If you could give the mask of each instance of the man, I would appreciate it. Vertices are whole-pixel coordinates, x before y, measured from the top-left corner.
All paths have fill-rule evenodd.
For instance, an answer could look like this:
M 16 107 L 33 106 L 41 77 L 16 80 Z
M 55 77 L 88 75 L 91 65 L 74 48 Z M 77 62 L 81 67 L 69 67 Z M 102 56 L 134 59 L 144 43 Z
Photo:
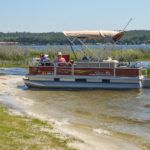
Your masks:
M 62 64 L 65 63 L 66 63 L 66 61 L 64 57 L 63 57 L 61 52 L 58 52 L 58 63 L 61 63 L 59 64 L 63 63 Z

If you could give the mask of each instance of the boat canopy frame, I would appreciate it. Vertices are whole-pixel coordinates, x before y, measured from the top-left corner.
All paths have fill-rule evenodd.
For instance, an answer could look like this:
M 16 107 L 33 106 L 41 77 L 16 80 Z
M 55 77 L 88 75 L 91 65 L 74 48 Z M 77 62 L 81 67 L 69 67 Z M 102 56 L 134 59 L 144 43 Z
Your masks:
M 86 48 L 90 54 L 99 61 L 100 61 L 100 57 L 97 56 L 84 42 L 84 40 L 89 39 L 102 39 L 106 41 L 108 41 L 112 43 L 116 43 L 124 34 L 124 32 L 120 31 L 65 31 L 63 32 L 69 42 L 70 46 L 76 60 L 78 60 L 77 55 L 75 52 L 74 48 L 72 47 L 76 47 L 75 41 L 79 42 L 82 47 L 85 47 L 85 49 L 81 49 L 82 53 L 87 56 L 87 53 L 85 51 Z

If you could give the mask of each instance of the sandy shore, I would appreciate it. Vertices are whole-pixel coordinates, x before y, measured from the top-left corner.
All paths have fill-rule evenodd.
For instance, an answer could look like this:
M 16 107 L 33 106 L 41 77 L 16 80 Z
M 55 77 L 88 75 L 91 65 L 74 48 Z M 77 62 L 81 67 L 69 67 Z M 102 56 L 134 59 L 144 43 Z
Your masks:
M 54 132 L 58 132 L 61 137 L 69 135 L 77 139 L 80 139 L 75 142 L 73 142 L 69 143 L 69 145 L 78 149 L 85 150 L 135 150 L 139 150 L 140 148 L 135 144 L 131 142 L 126 140 L 113 137 L 111 132 L 101 129 L 96 129 L 93 131 L 84 128 L 78 128 L 73 126 L 72 124 L 59 122 L 54 118 L 48 119 L 41 116 L 39 116 L 33 112 L 30 112 L 28 108 L 30 105 L 34 105 L 32 101 L 27 99 L 22 96 L 22 92 L 23 93 L 27 92 L 24 89 L 24 84 L 22 80 L 22 76 L 15 76 L 11 75 L 7 76 L 5 75 L 1 75 L 0 78 L 0 103 L 3 103 L 10 107 L 16 111 L 21 111 L 33 117 L 38 117 L 38 118 L 46 120 L 50 122 L 50 124 L 53 124 L 54 128 Z M 25 101 L 23 103 L 22 99 L 23 100 Z

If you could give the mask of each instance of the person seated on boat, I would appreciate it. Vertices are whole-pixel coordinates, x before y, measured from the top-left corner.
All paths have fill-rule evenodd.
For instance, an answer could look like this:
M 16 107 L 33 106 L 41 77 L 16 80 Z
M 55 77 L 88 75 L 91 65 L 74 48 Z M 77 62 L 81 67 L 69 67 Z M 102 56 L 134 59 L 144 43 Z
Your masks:
M 46 58 L 43 52 L 40 56 L 41 62 L 41 64 L 43 67 L 46 62 Z
M 63 57 L 61 52 L 58 52 L 58 59 L 57 57 L 58 60 L 57 61 L 59 65 L 67 64 L 66 63 L 66 61 L 64 57 Z
M 71 59 L 69 62 L 69 65 L 73 65 L 74 64 L 74 60 Z
M 82 61 L 89 61 L 89 59 L 87 55 L 85 55 L 82 57 Z
M 110 57 L 109 56 L 107 60 L 103 60 L 103 62 L 114 63 L 119 63 L 119 61 L 118 60 L 114 60 Z

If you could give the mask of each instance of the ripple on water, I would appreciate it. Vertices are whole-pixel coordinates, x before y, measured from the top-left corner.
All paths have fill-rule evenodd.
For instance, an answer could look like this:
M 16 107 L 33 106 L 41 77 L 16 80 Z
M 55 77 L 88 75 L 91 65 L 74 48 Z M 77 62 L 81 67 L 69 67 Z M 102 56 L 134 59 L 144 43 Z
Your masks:
M 137 124 L 150 124 L 150 120 L 144 120 L 133 118 L 121 116 L 116 116 L 115 114 L 115 116 L 107 114 L 99 114 L 99 118 L 100 120 L 104 120 L 111 123 L 122 123 Z
M 93 131 L 99 134 L 111 136 L 112 135 L 110 131 L 102 129 L 103 128 L 96 128 L 94 129 L 93 130 Z
M 0 70 L 0 75 L 26 75 L 28 71 L 27 70 L 26 68 L 3 68 L 1 69 Z

